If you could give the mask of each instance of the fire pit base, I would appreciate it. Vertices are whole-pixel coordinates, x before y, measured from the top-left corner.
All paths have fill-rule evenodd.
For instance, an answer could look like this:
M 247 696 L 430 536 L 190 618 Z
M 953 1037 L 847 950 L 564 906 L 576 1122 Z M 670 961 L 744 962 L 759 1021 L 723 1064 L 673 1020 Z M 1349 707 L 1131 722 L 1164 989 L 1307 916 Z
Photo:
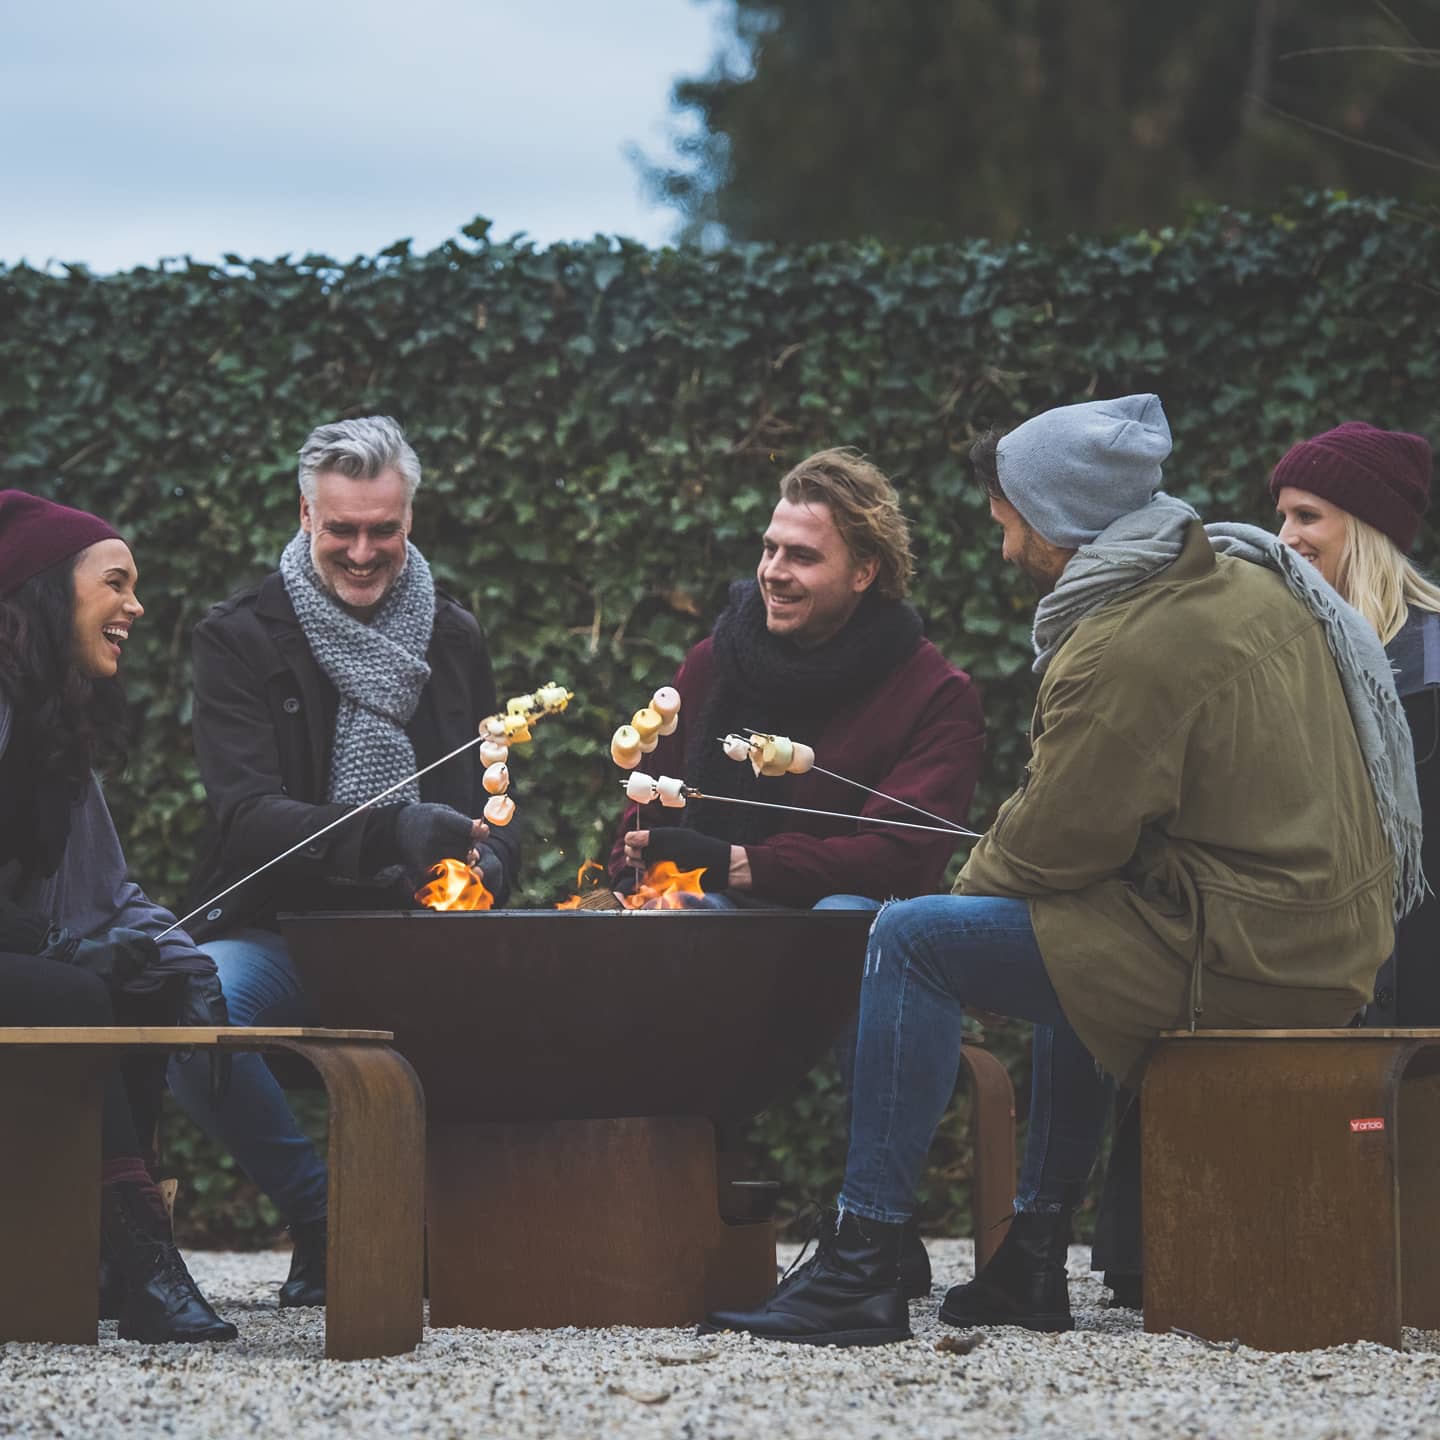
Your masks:
M 695 1324 L 713 1309 L 752 1307 L 771 1293 L 775 1283 L 775 1228 L 771 1221 L 723 1219 L 715 1131 L 710 1121 L 692 1116 L 510 1123 L 430 1122 L 428 1144 L 427 1205 L 430 1253 L 444 1260 L 430 1267 L 430 1325 L 501 1329 L 615 1326 L 671 1327 Z

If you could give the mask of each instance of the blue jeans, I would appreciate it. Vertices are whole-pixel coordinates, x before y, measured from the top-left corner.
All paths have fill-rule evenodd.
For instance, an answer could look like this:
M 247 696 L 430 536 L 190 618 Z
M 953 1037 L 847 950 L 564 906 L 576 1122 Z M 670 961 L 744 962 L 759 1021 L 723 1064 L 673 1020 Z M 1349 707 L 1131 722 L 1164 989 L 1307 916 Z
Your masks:
M 198 1051 L 187 1061 L 171 1060 L 168 1083 L 181 1108 L 207 1135 L 228 1150 L 254 1184 L 271 1199 L 289 1225 L 320 1219 L 327 1211 L 326 1171 L 311 1142 L 299 1129 L 283 1093 L 260 1054 L 236 1054 L 228 1094 L 218 1106 L 211 1104 L 208 1057 Z M 301 994 L 299 981 L 281 936 L 262 930 L 243 930 L 230 937 L 208 943 L 203 949 L 215 961 L 232 1024 L 282 1026 L 314 1023 Z
M 978 896 L 931 896 L 887 905 L 872 926 L 862 984 L 850 1148 L 839 1203 L 842 1209 L 889 1224 L 908 1220 L 933 1134 L 952 1097 L 958 1069 L 965 1004 L 1030 1021 L 1051 1033 L 1046 1043 L 1037 1029 L 1037 1057 L 1043 1056 L 1045 1075 L 1032 1089 L 1031 1125 L 1018 1208 L 1054 1212 L 1080 1201 L 1098 1148 L 1107 1108 L 1108 1085 L 1067 1021 L 1046 972 L 1024 901 Z

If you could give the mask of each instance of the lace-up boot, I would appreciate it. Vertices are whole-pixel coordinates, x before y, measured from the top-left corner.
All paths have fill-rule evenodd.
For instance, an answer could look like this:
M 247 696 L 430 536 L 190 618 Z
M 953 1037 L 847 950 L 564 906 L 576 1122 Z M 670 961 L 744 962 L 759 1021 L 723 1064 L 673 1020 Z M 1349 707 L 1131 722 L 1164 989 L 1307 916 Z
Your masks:
M 758 1337 L 814 1345 L 856 1346 L 885 1344 L 910 1338 L 907 1306 L 899 1283 L 899 1261 L 903 1226 L 874 1221 L 843 1212 L 835 1225 L 822 1225 L 816 1256 L 787 1277 L 768 1301 L 754 1311 L 717 1311 L 699 1328 L 703 1334 L 726 1330 L 746 1331 Z
M 107 1259 L 123 1280 L 124 1293 L 118 1328 L 119 1338 L 150 1343 L 217 1341 L 236 1339 L 236 1327 L 220 1318 L 198 1289 L 174 1243 L 167 1218 L 157 1212 L 141 1186 L 122 1181 L 102 1187 L 101 1214 L 102 1242 Z
M 327 1218 L 322 1216 L 315 1220 L 289 1226 L 293 1242 L 292 1260 L 288 1277 L 279 1291 L 280 1308 L 323 1306 L 326 1302 L 327 1264 Z
M 949 1290 L 938 1314 L 941 1321 L 958 1326 L 1012 1325 L 1043 1332 L 1067 1331 L 1073 1328 L 1066 1273 L 1067 1252 L 1070 1239 L 1070 1211 L 1046 1213 L 1028 1212 L 1016 1214 L 1000 1247 L 972 1281 Z

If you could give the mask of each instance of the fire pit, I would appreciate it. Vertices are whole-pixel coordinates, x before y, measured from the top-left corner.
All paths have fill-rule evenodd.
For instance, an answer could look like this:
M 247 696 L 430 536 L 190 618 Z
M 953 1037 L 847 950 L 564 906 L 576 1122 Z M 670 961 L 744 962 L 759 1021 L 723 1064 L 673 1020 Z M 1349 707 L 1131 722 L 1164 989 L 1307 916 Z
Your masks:
M 427 1191 L 432 1324 L 487 1327 L 691 1324 L 712 1308 L 754 1304 L 774 1287 L 774 1231 L 715 1144 L 715 1123 L 745 1119 L 796 1083 L 822 1058 L 856 1004 L 870 912 L 546 911 L 335 913 L 283 918 L 283 927 L 307 991 L 327 1026 L 389 1029 L 425 1084 L 429 1119 Z

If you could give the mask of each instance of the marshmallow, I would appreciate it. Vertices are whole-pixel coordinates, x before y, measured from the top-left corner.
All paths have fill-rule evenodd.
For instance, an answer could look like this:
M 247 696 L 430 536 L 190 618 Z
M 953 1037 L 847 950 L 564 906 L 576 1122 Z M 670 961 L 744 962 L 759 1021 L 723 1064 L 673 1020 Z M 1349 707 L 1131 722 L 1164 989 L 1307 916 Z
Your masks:
M 658 732 L 659 736 L 668 736 L 674 734 L 678 727 L 678 714 L 672 716 L 663 722 Z
M 503 742 L 487 739 L 479 746 L 479 754 L 482 765 L 488 769 L 490 766 L 507 761 L 509 752 L 508 747 Z
M 568 702 L 573 696 L 565 687 L 552 683 L 539 687 L 533 698 L 538 702 L 538 707 L 548 714 L 562 713 L 568 706 Z
M 751 747 L 749 741 L 738 735 L 732 734 L 725 737 L 722 743 L 726 756 L 733 761 L 742 762 L 751 758 Z
M 656 691 L 650 703 L 651 708 L 666 721 L 673 719 L 678 713 L 681 707 L 681 697 L 675 689 L 667 686 Z
M 790 773 L 797 775 L 807 773 L 815 764 L 815 753 L 813 748 L 800 742 L 794 742 L 792 758 L 788 768 Z
M 656 783 L 659 799 L 666 808 L 683 808 L 686 803 L 683 780 L 672 777 L 661 776 Z
M 643 744 L 654 740 L 660 730 L 663 720 L 662 716 L 649 706 L 637 711 L 632 718 L 631 724 L 638 733 Z
M 537 708 L 535 704 L 536 697 L 532 695 L 524 695 L 510 698 L 507 702 L 506 710 L 507 716 L 526 716 Z
M 481 781 L 485 790 L 491 795 L 502 795 L 508 790 L 509 780 L 508 767 L 502 762 L 497 762 L 486 768 Z
M 484 808 L 483 814 L 486 821 L 495 826 L 503 827 L 509 824 L 515 812 L 515 802 L 506 794 L 491 795 Z
M 504 717 L 498 716 L 491 716 L 480 722 L 480 733 L 487 735 L 491 739 L 502 741 L 506 738 L 507 732 Z
M 757 774 L 772 777 L 783 776 L 787 771 L 793 757 L 793 742 L 786 736 L 768 736 L 762 744 Z
M 612 760 L 620 767 L 633 770 L 639 762 L 641 754 L 641 743 L 639 733 L 630 725 L 621 725 L 613 734 L 611 745 Z
M 507 714 L 503 720 L 504 737 L 507 743 L 511 745 L 528 743 L 532 739 L 527 720 L 524 715 Z
M 649 754 L 654 752 L 658 745 L 658 731 L 657 735 L 647 741 L 642 741 L 640 748 L 643 754 Z
M 646 804 L 654 801 L 659 796 L 659 788 L 655 779 L 643 772 L 635 771 L 629 777 L 625 786 L 625 792 L 628 798 L 638 804 Z

